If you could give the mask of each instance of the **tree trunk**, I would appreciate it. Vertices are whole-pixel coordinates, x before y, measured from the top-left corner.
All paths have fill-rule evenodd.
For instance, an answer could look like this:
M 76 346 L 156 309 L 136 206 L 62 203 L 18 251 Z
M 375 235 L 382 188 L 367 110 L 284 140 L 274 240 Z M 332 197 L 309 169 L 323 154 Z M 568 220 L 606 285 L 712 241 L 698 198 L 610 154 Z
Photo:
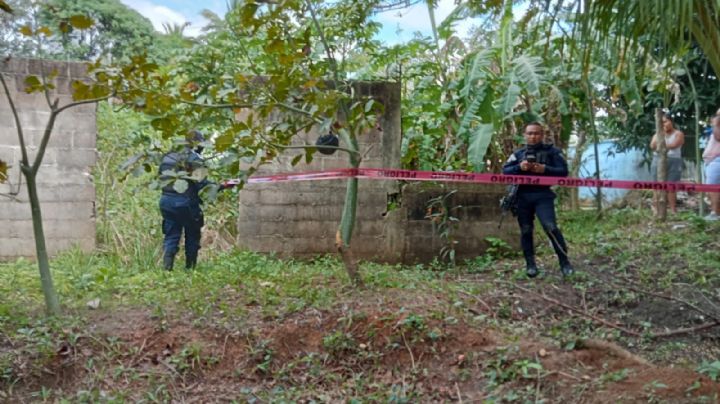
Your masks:
M 340 254 L 349 277 L 354 286 L 363 287 L 363 282 L 359 272 L 358 267 L 351 250 L 351 241 L 356 219 L 358 186 L 358 178 L 350 178 L 347 183 L 346 194 L 344 202 L 340 225 L 336 237 L 336 246 Z M 353 169 L 359 168 L 361 162 L 361 158 L 357 152 L 359 149 L 356 138 L 352 132 L 349 135 L 344 137 L 349 149 L 357 153 L 349 153 L 350 164 Z
M 582 162 L 582 155 L 585 149 L 587 136 L 585 131 L 581 130 L 578 134 L 578 140 L 575 147 L 575 154 L 571 162 L 571 177 L 575 178 L 579 178 L 580 170 Z M 579 210 L 580 206 L 579 197 L 579 188 L 575 187 L 570 188 L 571 209 L 575 211 Z
M 658 158 L 657 165 L 657 180 L 663 182 L 667 180 L 667 150 L 662 122 L 663 113 L 661 108 L 656 108 L 655 112 L 656 134 L 656 141 Z M 667 191 L 657 191 L 655 196 L 658 200 L 656 216 L 660 221 L 665 221 L 667 217 Z
M 60 309 L 59 301 L 53 283 L 49 262 L 44 233 L 40 204 L 37 189 L 36 174 L 31 167 L 22 166 L 22 171 L 25 176 L 31 209 L 34 235 L 36 246 L 36 252 L 41 281 L 42 288 L 45 299 L 47 313 L 53 315 L 60 315 Z
M 587 97 L 588 105 L 590 130 L 593 136 L 593 142 L 595 166 L 596 171 L 595 176 L 598 181 L 598 185 L 596 189 L 596 208 L 598 217 L 602 216 L 602 188 L 599 186 L 601 177 L 599 160 L 600 160 L 598 147 L 599 139 L 595 123 L 594 96 L 591 85 L 587 79 L 586 80 Z

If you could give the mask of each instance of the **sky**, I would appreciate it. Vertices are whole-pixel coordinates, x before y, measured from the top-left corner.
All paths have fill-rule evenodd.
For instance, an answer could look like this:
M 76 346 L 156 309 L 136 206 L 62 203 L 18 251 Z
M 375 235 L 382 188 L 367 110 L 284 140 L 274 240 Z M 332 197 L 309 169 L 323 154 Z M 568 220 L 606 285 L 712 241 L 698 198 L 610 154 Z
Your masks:
M 197 36 L 207 21 L 201 15 L 202 9 L 207 9 L 221 16 L 225 14 L 227 7 L 225 0 L 120 0 L 126 5 L 136 10 L 152 22 L 156 30 L 163 32 L 162 23 L 181 24 L 189 21 L 191 25 L 185 31 L 188 35 Z M 377 38 L 389 45 L 405 42 L 412 39 L 414 32 L 418 31 L 427 36 L 431 36 L 430 22 L 426 6 L 423 2 L 408 8 L 380 13 L 374 18 L 384 26 Z M 455 7 L 453 0 L 439 0 L 435 14 L 437 23 L 441 22 Z M 470 21 L 465 21 L 456 27 L 458 33 L 462 38 L 466 35 L 472 24 Z

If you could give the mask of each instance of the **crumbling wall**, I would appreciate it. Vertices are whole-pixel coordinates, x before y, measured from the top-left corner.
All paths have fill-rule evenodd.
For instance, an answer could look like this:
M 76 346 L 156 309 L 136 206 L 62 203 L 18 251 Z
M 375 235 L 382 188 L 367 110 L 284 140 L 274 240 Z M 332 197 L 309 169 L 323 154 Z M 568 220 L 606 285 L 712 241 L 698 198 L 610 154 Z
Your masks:
M 405 183 L 393 180 L 361 180 L 359 185 L 357 220 L 351 247 L 357 258 L 386 262 L 426 262 L 437 256 L 443 244 L 439 234 L 433 231 L 433 224 L 425 215 L 428 201 L 443 192 L 457 189 L 451 200 L 452 206 L 460 206 L 452 212 L 458 217 L 456 255 L 458 259 L 474 257 L 482 253 L 487 246 L 486 238 L 492 236 L 501 238 L 512 244 L 517 244 L 517 227 L 511 217 L 501 231 L 497 229 L 497 221 L 500 215 L 498 201 L 505 187 L 483 185 L 453 184 Z M 344 202 L 346 180 L 326 180 L 252 184 L 246 185 L 239 195 L 238 243 L 240 247 L 260 252 L 275 253 L 282 257 L 308 258 L 322 254 L 335 252 L 335 240 Z M 363 156 L 361 167 L 374 168 L 399 168 L 401 139 L 400 86 L 396 83 L 356 83 L 357 92 L 372 96 L 385 106 L 379 127 L 359 137 L 360 149 Z M 310 164 L 301 163 L 293 167 L 289 162 L 302 151 L 289 149 L 271 164 L 262 167 L 256 175 L 349 168 L 347 154 L 340 152 L 327 156 L 317 153 Z M 295 144 L 313 144 L 320 134 L 313 131 L 297 140 Z

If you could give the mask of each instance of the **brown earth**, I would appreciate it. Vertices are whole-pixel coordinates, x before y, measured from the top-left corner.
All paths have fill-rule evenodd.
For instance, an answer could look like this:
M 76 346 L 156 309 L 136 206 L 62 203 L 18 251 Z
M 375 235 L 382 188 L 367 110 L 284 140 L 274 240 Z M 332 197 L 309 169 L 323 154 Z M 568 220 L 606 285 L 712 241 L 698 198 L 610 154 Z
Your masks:
M 354 396 L 386 402 L 392 390 L 411 401 L 436 402 L 458 401 L 474 402 L 493 397 L 505 402 L 526 400 L 565 403 L 646 402 L 656 400 L 672 403 L 717 402 L 720 384 L 689 369 L 671 366 L 656 366 L 610 342 L 588 340 L 568 351 L 545 341 L 509 335 L 483 321 L 441 318 L 432 310 L 435 297 L 429 294 L 417 300 L 405 290 L 390 298 L 367 292 L 360 298 L 331 310 L 308 309 L 274 320 L 257 319 L 235 330 L 192 324 L 192 319 L 179 316 L 158 318 L 147 311 L 131 310 L 94 314 L 83 337 L 74 342 L 61 342 L 44 371 L 23 379 L 5 399 L 16 402 L 36 401 L 30 394 L 44 386 L 71 398 L 81 391 L 97 391 L 101 398 L 123 393 L 126 400 L 138 401 L 156 391 L 160 401 L 211 402 L 266 400 L 271 392 L 285 392 L 298 401 L 342 401 Z M 534 361 L 541 364 L 541 370 L 533 366 Z

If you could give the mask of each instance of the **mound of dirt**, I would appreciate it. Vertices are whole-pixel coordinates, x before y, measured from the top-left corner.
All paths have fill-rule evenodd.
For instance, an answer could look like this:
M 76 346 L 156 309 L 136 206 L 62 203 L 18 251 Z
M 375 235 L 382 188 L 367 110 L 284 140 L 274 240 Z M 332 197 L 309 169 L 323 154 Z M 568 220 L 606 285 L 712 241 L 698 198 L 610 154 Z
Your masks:
M 141 400 L 162 387 L 165 399 L 189 402 L 216 402 L 234 399 L 285 398 L 327 401 L 344 400 L 353 396 L 384 400 L 396 393 L 413 401 L 478 400 L 493 398 L 510 398 L 580 403 L 637 402 L 659 399 L 669 402 L 698 402 L 702 397 L 718 399 L 720 384 L 688 369 L 656 366 L 612 343 L 589 340 L 568 351 L 548 343 L 506 335 L 483 324 L 470 324 L 462 320 L 436 318 L 429 312 L 397 310 L 393 307 L 368 307 L 353 311 L 321 311 L 310 309 L 290 315 L 281 321 L 260 321 L 240 333 L 195 327 L 184 319 L 159 319 L 144 311 L 109 313 L 95 319 L 87 337 L 57 352 L 46 373 L 18 381 L 7 398 L 22 401 L 30 399 L 30 393 L 45 385 L 67 397 L 75 397 L 93 385 L 102 397 L 114 397 L 120 394 L 127 400 Z M 87 365 L 92 358 L 93 368 Z

